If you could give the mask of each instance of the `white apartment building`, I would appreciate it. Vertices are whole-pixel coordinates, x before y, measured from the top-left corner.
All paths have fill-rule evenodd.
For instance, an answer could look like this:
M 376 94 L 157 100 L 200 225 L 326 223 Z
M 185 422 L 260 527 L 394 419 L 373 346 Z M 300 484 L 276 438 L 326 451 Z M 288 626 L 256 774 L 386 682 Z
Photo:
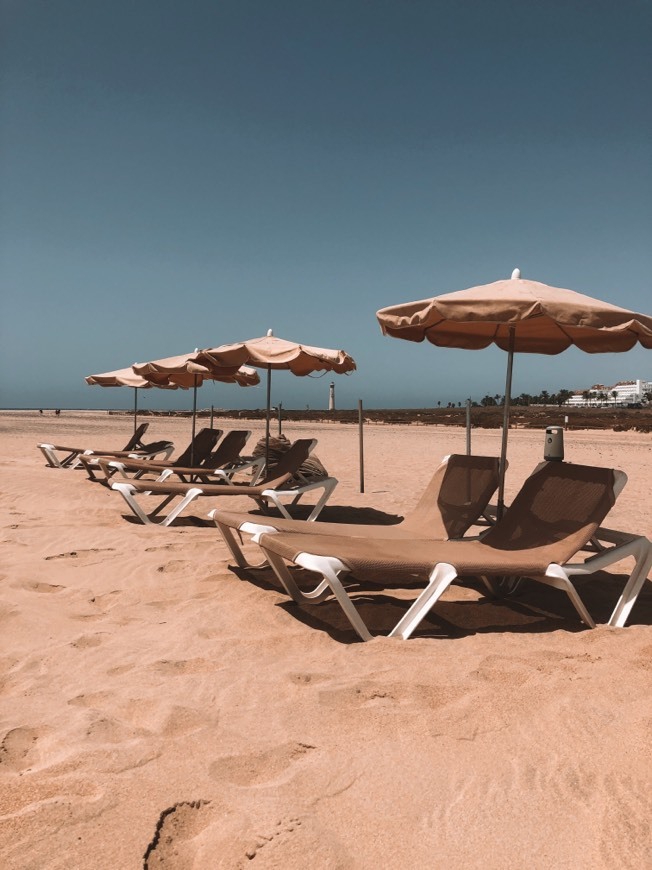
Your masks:
M 610 405 L 621 406 L 634 403 L 641 403 L 646 401 L 645 395 L 652 391 L 652 381 L 636 380 L 619 382 L 611 386 L 596 384 L 586 390 L 575 391 L 565 404 L 571 407 L 597 406 Z

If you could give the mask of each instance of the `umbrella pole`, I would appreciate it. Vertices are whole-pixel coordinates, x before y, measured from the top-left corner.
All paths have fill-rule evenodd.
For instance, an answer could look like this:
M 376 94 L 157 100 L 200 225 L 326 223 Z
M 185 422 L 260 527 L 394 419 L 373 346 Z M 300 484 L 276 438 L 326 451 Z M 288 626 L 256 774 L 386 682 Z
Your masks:
M 138 408 L 137 403 L 138 393 L 138 389 L 136 386 L 134 389 L 134 434 L 137 430 L 137 418 Z
M 471 399 L 469 398 L 466 402 L 466 454 L 471 456 Z
M 197 375 L 194 376 L 193 395 L 193 409 L 192 424 L 191 443 L 190 466 L 194 468 L 194 446 L 196 423 L 197 390 Z
M 271 401 L 271 365 L 268 364 L 267 369 L 267 392 L 266 423 L 265 446 L 265 476 L 267 476 L 268 468 L 269 451 L 270 429 Z
M 512 374 L 514 350 L 515 338 L 515 327 L 510 327 L 509 335 L 508 358 L 504 403 L 503 425 L 501 451 L 499 473 L 499 485 L 497 505 L 497 516 L 499 520 L 502 516 L 504 511 L 504 487 L 505 479 L 507 446 L 509 422 L 511 400 Z

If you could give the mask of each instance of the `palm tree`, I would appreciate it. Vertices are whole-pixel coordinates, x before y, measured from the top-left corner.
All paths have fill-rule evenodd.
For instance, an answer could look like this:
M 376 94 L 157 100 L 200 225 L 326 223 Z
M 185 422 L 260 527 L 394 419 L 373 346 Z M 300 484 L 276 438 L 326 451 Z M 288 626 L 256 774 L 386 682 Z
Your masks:
M 614 405 L 615 405 L 617 401 L 618 393 L 616 389 L 612 390 L 611 395 L 612 396 L 614 401 Z
M 567 389 L 560 389 L 557 395 L 558 404 L 560 407 L 565 404 L 572 395 L 572 391 Z

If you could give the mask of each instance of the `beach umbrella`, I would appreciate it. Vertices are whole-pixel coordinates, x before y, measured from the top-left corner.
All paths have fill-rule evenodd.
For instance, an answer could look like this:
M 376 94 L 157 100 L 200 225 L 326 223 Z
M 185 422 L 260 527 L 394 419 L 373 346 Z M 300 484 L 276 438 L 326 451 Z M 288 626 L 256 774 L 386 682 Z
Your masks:
M 134 388 L 134 431 L 136 431 L 137 425 L 138 401 L 138 389 L 150 389 L 155 386 L 166 389 L 177 389 L 179 385 L 172 383 L 165 383 L 155 384 L 143 377 L 136 374 L 131 367 L 123 369 L 87 376 L 85 378 L 86 383 L 90 385 L 96 385 L 104 387 L 117 387 L 124 386 Z
M 494 344 L 508 353 L 505 391 L 498 502 L 498 515 L 502 514 L 504 507 L 504 482 L 514 353 L 559 354 L 573 345 L 586 353 L 625 352 L 638 344 L 652 349 L 652 317 L 635 313 L 576 292 L 522 279 L 517 268 L 511 278 L 423 300 L 386 307 L 376 312 L 383 334 L 416 342 L 428 341 L 437 346 L 478 350 Z
M 267 370 L 266 421 L 266 462 L 268 457 L 271 405 L 271 370 L 288 370 L 298 376 L 307 376 L 317 372 L 349 373 L 356 369 L 356 364 L 352 357 L 344 351 L 319 348 L 290 341 L 274 336 L 271 328 L 265 336 L 199 351 L 191 368 L 194 372 L 196 366 L 210 370 L 237 365 L 247 365 Z
M 205 366 L 197 362 L 198 351 L 195 352 L 134 364 L 132 368 L 135 374 L 144 378 L 156 386 L 174 385 L 186 389 L 193 388 L 192 441 L 194 442 L 196 423 L 197 389 L 206 380 L 215 381 L 243 386 L 255 386 L 261 382 L 256 369 L 238 364 L 219 366 L 211 366 L 210 370 Z

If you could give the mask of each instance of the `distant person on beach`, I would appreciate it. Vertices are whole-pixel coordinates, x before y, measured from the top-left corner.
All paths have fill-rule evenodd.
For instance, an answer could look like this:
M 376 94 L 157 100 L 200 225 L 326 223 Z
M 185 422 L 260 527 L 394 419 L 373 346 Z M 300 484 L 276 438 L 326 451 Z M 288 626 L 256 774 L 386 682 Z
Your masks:
M 41 409 L 39 409 L 39 414 L 43 415 L 41 414 L 43 414 L 43 410 Z
M 60 409 L 56 409 L 55 411 L 55 415 L 58 416 L 60 415 Z

